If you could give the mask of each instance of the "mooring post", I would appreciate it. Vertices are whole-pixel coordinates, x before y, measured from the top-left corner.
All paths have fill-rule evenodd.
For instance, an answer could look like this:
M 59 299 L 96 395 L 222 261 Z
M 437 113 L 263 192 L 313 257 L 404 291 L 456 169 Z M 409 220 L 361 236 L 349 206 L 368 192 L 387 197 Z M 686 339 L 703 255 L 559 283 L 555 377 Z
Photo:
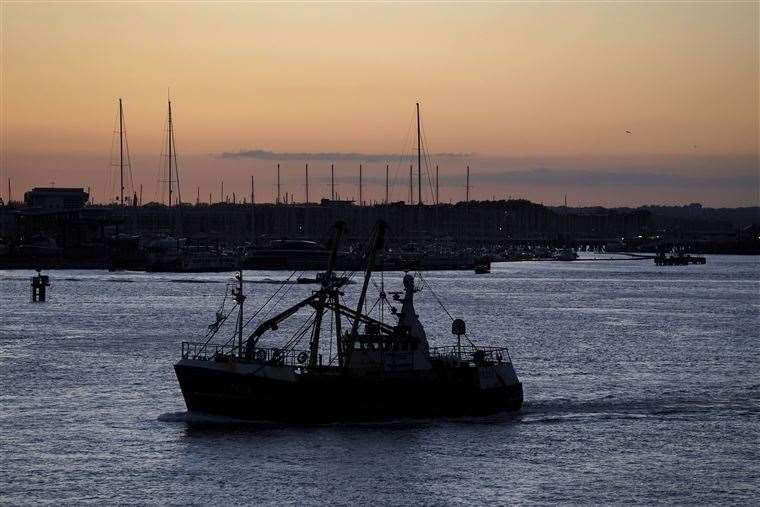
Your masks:
M 49 277 L 46 275 L 41 275 L 41 269 L 37 269 L 37 275 L 32 277 L 32 302 L 46 302 L 46 288 L 50 285 L 49 281 Z

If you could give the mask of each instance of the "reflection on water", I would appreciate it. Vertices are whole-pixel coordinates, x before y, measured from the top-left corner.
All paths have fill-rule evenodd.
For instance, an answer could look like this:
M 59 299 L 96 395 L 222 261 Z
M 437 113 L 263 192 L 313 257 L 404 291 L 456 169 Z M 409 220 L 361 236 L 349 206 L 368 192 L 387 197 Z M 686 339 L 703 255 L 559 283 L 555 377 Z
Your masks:
M 424 275 L 455 317 L 463 317 L 477 342 L 508 345 L 525 388 L 526 403 L 522 413 L 481 418 L 382 421 L 377 423 L 285 426 L 268 422 L 246 422 L 186 413 L 172 369 L 181 341 L 200 337 L 222 299 L 228 274 L 164 274 L 52 271 L 48 304 L 29 304 L 29 272 L 0 271 L 0 453 L 3 457 L 0 502 L 14 504 L 35 501 L 57 503 L 368 503 L 407 504 L 548 502 L 591 503 L 750 503 L 760 492 L 759 454 L 754 444 L 760 434 L 760 398 L 758 334 L 760 327 L 760 261 L 750 257 L 710 257 L 706 266 L 658 268 L 647 262 L 525 263 L 495 265 L 491 275 L 445 272 Z M 450 343 L 450 323 L 423 290 L 417 308 L 433 345 Z M 270 297 L 290 272 L 247 272 L 248 312 Z M 284 301 L 293 301 L 310 293 L 313 286 L 290 284 Z M 400 274 L 386 274 L 376 282 L 391 291 L 400 286 Z M 285 341 L 302 320 L 296 319 L 278 331 L 274 339 Z M 359 289 L 358 284 L 344 287 L 349 300 Z

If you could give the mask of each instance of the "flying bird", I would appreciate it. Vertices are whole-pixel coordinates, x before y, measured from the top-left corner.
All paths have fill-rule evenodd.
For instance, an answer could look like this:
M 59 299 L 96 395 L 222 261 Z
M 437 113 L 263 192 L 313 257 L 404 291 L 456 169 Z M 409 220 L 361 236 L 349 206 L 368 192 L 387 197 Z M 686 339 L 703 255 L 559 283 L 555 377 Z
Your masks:
M 631 134 L 633 133 L 629 130 L 625 130 L 625 131 L 627 134 Z

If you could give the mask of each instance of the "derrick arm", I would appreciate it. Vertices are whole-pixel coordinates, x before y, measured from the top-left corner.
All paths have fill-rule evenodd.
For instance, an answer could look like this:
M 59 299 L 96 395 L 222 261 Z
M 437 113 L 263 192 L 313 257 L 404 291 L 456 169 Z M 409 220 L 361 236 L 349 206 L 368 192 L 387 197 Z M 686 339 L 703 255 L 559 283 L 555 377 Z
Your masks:
M 251 354 L 259 338 L 267 331 L 277 329 L 277 325 L 294 314 L 302 308 L 313 303 L 319 298 L 322 291 L 319 291 L 314 294 L 260 324 L 248 338 L 246 345 L 246 357 L 250 357 Z

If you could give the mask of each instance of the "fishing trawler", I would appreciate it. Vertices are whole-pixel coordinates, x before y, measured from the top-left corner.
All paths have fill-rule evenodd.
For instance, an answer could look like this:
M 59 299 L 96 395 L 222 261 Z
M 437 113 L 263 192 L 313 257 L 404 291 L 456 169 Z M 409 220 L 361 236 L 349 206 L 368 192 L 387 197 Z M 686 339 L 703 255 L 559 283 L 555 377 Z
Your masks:
M 364 310 L 377 253 L 382 249 L 386 226 L 379 221 L 365 253 L 366 264 L 361 291 L 355 309 L 346 305 L 340 283 L 332 276 L 339 242 L 344 228 L 342 222 L 335 225 L 327 269 L 320 288 L 304 299 L 258 324 L 250 335 L 244 338 L 243 275 L 241 271 L 231 292 L 236 304 L 231 310 L 219 312 L 204 341 L 196 343 L 182 342 L 182 357 L 174 366 L 188 411 L 244 419 L 301 422 L 370 420 L 404 417 L 482 415 L 519 410 L 523 400 L 522 386 L 516 374 L 507 348 L 477 346 L 469 339 L 463 319 L 452 319 L 452 329 L 457 344 L 430 348 L 425 330 L 415 310 L 414 297 L 422 288 L 408 272 L 403 278 L 403 291 L 391 293 L 392 299 L 381 289 L 375 307 L 385 308 L 383 315 L 391 317 L 391 323 Z M 263 345 L 265 335 L 275 333 L 286 320 L 305 309 L 312 309 L 312 314 L 287 341 L 280 337 L 277 347 Z M 211 342 L 236 309 L 238 317 L 234 332 L 224 344 Z M 329 354 L 323 346 L 322 330 L 329 325 L 335 333 L 329 340 Z M 297 345 L 308 335 L 309 349 L 298 349 Z M 400 311 L 393 303 L 401 304 Z

